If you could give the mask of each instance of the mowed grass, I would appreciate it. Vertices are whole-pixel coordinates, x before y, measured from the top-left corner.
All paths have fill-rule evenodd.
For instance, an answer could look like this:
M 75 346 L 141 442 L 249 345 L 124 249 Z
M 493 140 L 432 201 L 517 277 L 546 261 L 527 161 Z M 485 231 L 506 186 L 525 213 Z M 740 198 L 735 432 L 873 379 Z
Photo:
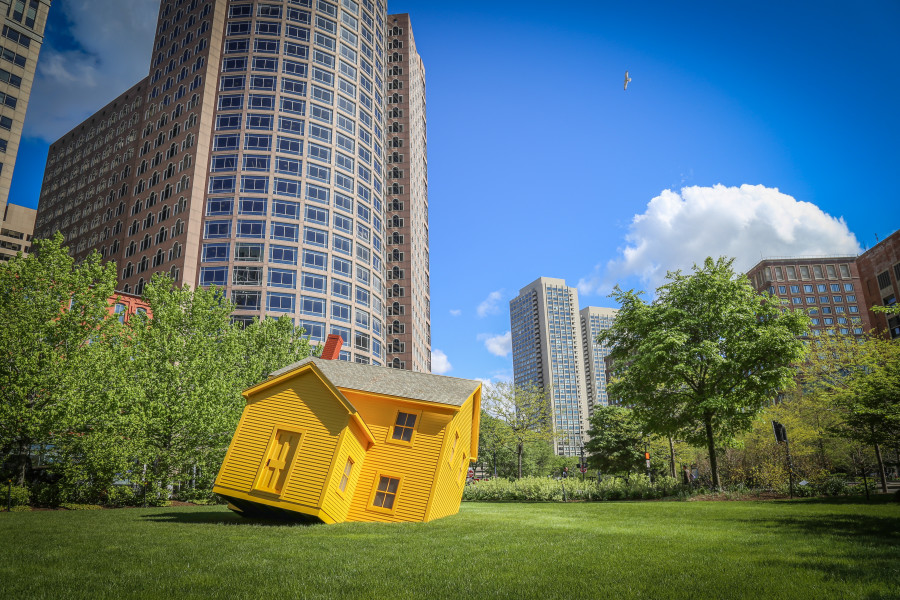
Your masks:
M 803 500 L 786 502 L 641 502 L 550 504 L 508 504 L 464 503 L 459 514 L 427 524 L 276 525 L 245 520 L 222 507 L 202 507 L 84 511 L 44 511 L 0 514 L 0 598 L 442 598 L 721 598 L 725 599 L 836 598 L 900 598 L 900 503 L 855 500 Z

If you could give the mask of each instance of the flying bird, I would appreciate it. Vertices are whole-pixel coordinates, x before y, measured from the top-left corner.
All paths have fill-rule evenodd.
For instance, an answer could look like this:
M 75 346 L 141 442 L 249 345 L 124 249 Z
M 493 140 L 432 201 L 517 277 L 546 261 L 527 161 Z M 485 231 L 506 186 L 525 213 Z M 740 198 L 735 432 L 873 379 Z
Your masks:
M 624 90 L 627 90 L 628 83 L 632 81 L 633 80 L 629 77 L 629 73 L 627 70 L 625 74 L 624 85 Z

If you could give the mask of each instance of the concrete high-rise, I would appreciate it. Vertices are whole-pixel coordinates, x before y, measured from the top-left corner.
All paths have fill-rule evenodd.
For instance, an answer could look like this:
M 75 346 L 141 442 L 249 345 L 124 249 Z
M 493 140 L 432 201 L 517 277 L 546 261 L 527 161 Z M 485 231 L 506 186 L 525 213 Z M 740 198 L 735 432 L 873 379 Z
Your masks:
M 36 210 L 14 204 L 6 203 L 4 211 L 0 215 L 0 220 L 3 224 L 0 228 L 0 261 L 7 261 L 17 255 L 21 251 L 25 256 L 30 252 L 36 215 Z
M 385 204 L 400 200 L 385 185 L 386 71 L 386 10 L 383 0 L 289 0 L 281 4 L 238 0 L 162 0 L 148 76 L 51 145 L 38 211 L 37 233 L 42 237 L 61 229 L 78 259 L 97 248 L 106 259 L 118 262 L 121 290 L 138 294 L 154 272 L 167 272 L 180 284 L 222 287 L 237 306 L 234 318 L 242 321 L 265 315 L 289 315 L 317 341 L 334 332 L 345 340 L 343 359 L 385 365 Z M 424 113 L 420 143 L 409 143 L 409 163 L 425 164 L 414 152 L 424 149 Z
M 388 16 L 387 71 L 387 183 L 389 200 L 386 205 L 387 285 L 387 360 L 390 367 L 427 372 L 431 370 L 429 253 L 425 76 L 424 66 L 417 51 L 408 13 Z
M 2 31 L 0 35 L 0 220 L 6 213 L 5 207 L 9 199 L 9 193 L 27 109 L 50 6 L 50 0 L 0 0 L 0 10 L 3 16 Z M 23 214 L 21 211 L 14 211 L 20 221 Z M 21 229 L 21 224 L 16 226 Z
M 521 289 L 517 297 L 510 301 L 510 311 L 514 382 L 518 386 L 533 385 L 544 390 L 552 405 L 553 420 L 558 437 L 555 443 L 556 454 L 580 457 L 581 447 L 587 439 L 587 423 L 595 404 L 605 404 L 605 364 L 602 358 L 605 348 L 595 343 L 595 332 L 609 325 L 608 321 L 615 314 L 615 310 L 589 307 L 580 312 L 577 288 L 567 286 L 564 280 L 542 277 Z
M 588 401 L 588 419 L 592 417 L 596 406 L 607 406 L 609 402 L 607 391 L 607 379 L 606 358 L 609 354 L 609 347 L 597 341 L 597 337 L 601 332 L 610 328 L 617 313 L 617 309 L 598 307 L 586 307 L 580 311 L 580 318 L 582 333 L 584 368 Z

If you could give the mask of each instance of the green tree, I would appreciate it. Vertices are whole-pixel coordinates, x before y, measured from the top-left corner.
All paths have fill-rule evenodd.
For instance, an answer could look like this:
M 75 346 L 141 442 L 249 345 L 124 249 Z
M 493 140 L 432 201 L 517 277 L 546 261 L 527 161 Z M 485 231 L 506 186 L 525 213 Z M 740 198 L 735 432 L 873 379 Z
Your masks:
M 644 460 L 643 451 L 644 441 L 643 426 L 635 417 L 631 409 L 615 406 L 597 406 L 590 420 L 589 439 L 584 448 L 588 454 L 588 464 L 604 473 L 618 474 L 622 473 L 629 474 L 640 470 Z
M 0 456 L 12 458 L 20 485 L 26 481 L 32 445 L 49 443 L 52 434 L 61 435 L 65 415 L 71 411 L 74 393 L 85 388 L 83 380 L 95 374 L 90 344 L 115 336 L 119 323 L 110 314 L 108 300 L 115 288 L 116 268 L 114 263 L 101 264 L 100 254 L 94 252 L 77 266 L 63 243 L 63 237 L 58 232 L 52 239 L 34 241 L 32 254 L 26 257 L 18 256 L 0 266 Z
M 499 421 L 503 425 L 497 427 L 496 432 L 500 443 L 513 449 L 517 457 L 517 477 L 522 478 L 522 459 L 526 445 L 535 442 L 549 443 L 555 438 L 550 403 L 542 390 L 534 386 L 518 387 L 510 382 L 499 382 L 485 387 L 482 399 L 482 405 L 487 413 Z
M 257 321 L 245 327 L 231 323 L 232 305 L 218 289 L 175 287 L 169 278 L 157 274 L 145 288 L 144 298 L 148 303 L 153 317 L 129 319 L 131 359 L 127 362 L 130 375 L 129 413 L 138 442 L 137 463 L 144 465 L 136 478 L 149 482 L 164 497 L 164 488 L 193 478 L 197 470 L 207 474 L 216 470 L 220 464 L 245 404 L 241 390 L 266 378 L 271 372 L 313 354 L 308 338 L 287 318 Z
M 249 387 L 263 380 L 275 371 L 307 357 L 320 354 L 324 345 L 312 346 L 303 328 L 294 325 L 290 317 L 284 316 L 277 319 L 268 317 L 255 320 L 244 328 L 238 336 L 243 356 L 240 368 L 244 388 Z
M 804 346 L 799 338 L 808 332 L 808 317 L 801 311 L 783 311 L 775 298 L 755 292 L 744 275 L 737 276 L 732 269 L 733 259 L 707 258 L 702 266 L 694 265 L 692 274 L 686 276 L 679 271 L 667 273 L 667 283 L 658 289 L 656 299 L 648 305 L 634 290 L 624 291 L 617 287 L 612 295 L 622 306 L 612 327 L 599 335 L 600 341 L 612 347 L 613 370 L 617 375 L 609 385 L 609 393 L 633 406 L 638 417 L 651 432 L 678 437 L 699 445 L 705 443 L 708 450 L 714 488 L 721 488 L 716 459 L 717 446 L 730 443 L 736 434 L 749 429 L 755 416 L 781 391 L 793 386 L 794 364 L 804 356 Z
M 869 445 L 873 448 L 883 491 L 888 492 L 882 450 L 883 446 L 900 447 L 900 345 L 879 336 L 860 338 L 840 336 L 825 336 L 814 341 L 810 358 L 804 370 L 806 384 L 825 398 L 841 417 L 833 429 L 839 436 Z

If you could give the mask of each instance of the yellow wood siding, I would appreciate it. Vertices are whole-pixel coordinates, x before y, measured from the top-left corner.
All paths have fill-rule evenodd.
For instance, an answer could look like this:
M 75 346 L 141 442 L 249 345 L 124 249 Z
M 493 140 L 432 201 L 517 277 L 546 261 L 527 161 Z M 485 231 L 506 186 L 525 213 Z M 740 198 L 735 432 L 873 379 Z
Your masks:
M 322 490 L 329 475 L 339 435 L 348 426 L 349 416 L 347 410 L 315 373 L 307 371 L 260 392 L 249 399 L 216 483 L 224 494 L 232 490 L 271 500 L 277 500 L 279 504 L 293 503 L 309 507 L 318 507 Z M 280 496 L 253 489 L 253 484 L 262 463 L 276 424 L 301 430 L 303 434 L 287 480 Z
M 351 432 L 348 428 L 342 437 L 335 455 L 336 459 L 330 473 L 324 495 L 323 508 L 335 521 L 342 522 L 346 520 L 363 467 L 368 457 L 366 451 L 359 438 Z M 352 459 L 354 463 L 347 485 L 343 493 L 339 488 L 348 457 Z
M 460 478 L 460 466 L 467 471 L 471 460 L 470 452 L 472 439 L 473 414 L 476 403 L 473 395 L 468 398 L 457 415 L 452 420 L 446 429 L 447 443 L 442 450 L 437 470 L 433 496 L 426 519 L 431 520 L 455 514 L 459 511 L 464 483 Z M 453 456 L 450 461 L 452 442 L 458 432 L 459 440 Z
M 347 517 L 347 521 L 423 521 L 433 486 L 434 473 L 447 425 L 455 413 L 455 409 L 442 408 L 438 404 L 433 411 L 422 404 L 411 404 L 342 389 L 343 394 L 356 407 L 375 439 L 375 446 L 367 452 Z M 401 481 L 399 491 L 392 513 L 370 510 L 371 497 L 378 483 L 377 478 L 380 473 L 400 476 Z M 389 438 L 399 410 L 406 412 L 422 411 L 417 423 L 412 444 L 392 443 Z

